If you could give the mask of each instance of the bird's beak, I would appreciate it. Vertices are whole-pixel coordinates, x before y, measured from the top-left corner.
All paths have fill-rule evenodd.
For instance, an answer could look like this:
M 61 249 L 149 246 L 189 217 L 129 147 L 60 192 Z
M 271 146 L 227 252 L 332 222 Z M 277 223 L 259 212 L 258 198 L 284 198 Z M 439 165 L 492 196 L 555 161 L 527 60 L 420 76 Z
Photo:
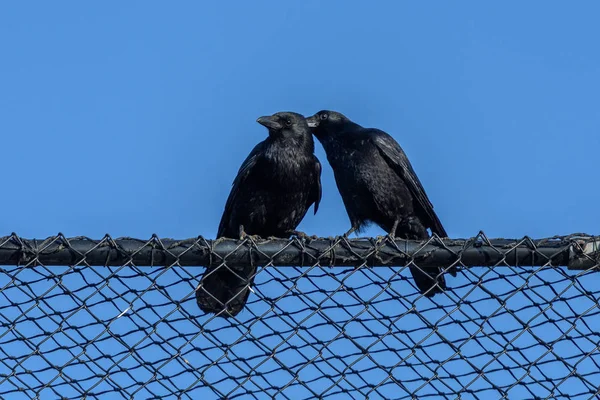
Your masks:
M 312 116 L 308 118 L 306 118 L 307 125 L 308 123 L 309 128 L 317 128 L 319 124 L 319 120 L 317 116 Z
M 283 126 L 278 122 L 274 120 L 272 116 L 264 116 L 257 119 L 257 122 L 271 130 L 277 130 L 282 129 Z

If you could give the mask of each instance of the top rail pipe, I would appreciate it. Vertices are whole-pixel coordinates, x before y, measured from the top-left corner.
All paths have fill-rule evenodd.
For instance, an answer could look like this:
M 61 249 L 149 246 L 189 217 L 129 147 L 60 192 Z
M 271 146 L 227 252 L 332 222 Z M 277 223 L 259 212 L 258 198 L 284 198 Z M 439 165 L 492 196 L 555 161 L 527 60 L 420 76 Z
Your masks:
M 176 264 L 183 266 L 210 266 L 224 263 L 233 267 L 251 262 L 257 265 L 288 266 L 308 266 L 318 264 L 324 266 L 404 266 L 412 261 L 420 267 L 447 267 L 459 263 L 464 267 L 485 266 L 567 266 L 571 269 L 586 269 L 598 266 L 600 238 L 582 234 L 540 239 L 488 239 L 481 233 L 475 237 L 468 239 L 442 239 L 435 237 L 423 242 L 402 240 L 393 241 L 387 237 L 347 239 L 342 237 L 307 240 L 297 238 L 287 239 L 250 239 L 238 240 L 228 239 L 210 240 L 202 237 L 180 240 L 159 238 L 155 235 L 147 240 L 126 237 L 114 239 L 108 235 L 99 240 L 82 237 L 67 238 L 61 234 L 42 240 L 22 238 L 14 234 L 0 238 L 0 265 L 32 265 L 61 266 L 68 265 L 117 266 L 131 264 L 139 266 L 166 266 Z

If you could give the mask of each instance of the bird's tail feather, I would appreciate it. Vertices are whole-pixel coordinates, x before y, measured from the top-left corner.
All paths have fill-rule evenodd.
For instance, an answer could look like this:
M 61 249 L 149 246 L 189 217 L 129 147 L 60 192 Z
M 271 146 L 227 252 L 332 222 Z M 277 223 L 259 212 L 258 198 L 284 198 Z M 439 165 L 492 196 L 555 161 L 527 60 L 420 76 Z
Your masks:
M 250 287 L 253 283 L 256 272 L 256 267 L 249 265 L 239 268 L 233 268 L 221 265 L 214 268 L 208 268 L 205 272 L 196 291 L 196 300 L 201 310 L 208 313 L 214 313 L 221 317 L 227 318 L 236 316 L 244 307 L 248 299 L 250 292 Z
M 421 292 L 427 297 L 432 297 L 438 293 L 442 293 L 446 288 L 446 284 L 444 276 L 440 268 L 435 268 L 437 267 L 420 268 L 416 266 L 411 266 L 410 269 L 415 283 Z

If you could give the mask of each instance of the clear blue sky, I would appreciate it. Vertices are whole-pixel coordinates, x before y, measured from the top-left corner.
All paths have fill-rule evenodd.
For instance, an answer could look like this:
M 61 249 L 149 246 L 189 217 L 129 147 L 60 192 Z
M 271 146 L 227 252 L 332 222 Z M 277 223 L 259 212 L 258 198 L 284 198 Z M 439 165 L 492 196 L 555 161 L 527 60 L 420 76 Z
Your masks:
M 184 238 L 202 235 L 213 239 L 234 175 L 251 148 L 266 137 L 266 130 L 254 121 L 260 116 L 288 109 L 308 115 L 325 108 L 341 111 L 361 125 L 386 129 L 404 147 L 451 237 L 470 237 L 482 230 L 491 237 L 542 237 L 576 232 L 599 233 L 597 163 L 600 144 L 600 53 L 598 49 L 600 4 L 588 1 L 567 4 L 559 1 L 508 2 L 373 2 L 308 0 L 304 1 L 214 2 L 74 2 L 5 2 L 0 8 L 0 118 L 3 194 L 0 198 L 0 233 L 40 238 L 61 232 L 68 236 L 82 235 L 98 238 L 105 234 L 146 238 L 155 233 L 162 237 Z M 322 148 L 318 143 L 316 153 L 323 163 L 323 201 L 316 217 L 309 213 L 299 229 L 321 236 L 340 235 L 350 226 Z M 368 236 L 382 233 L 377 227 L 369 229 Z

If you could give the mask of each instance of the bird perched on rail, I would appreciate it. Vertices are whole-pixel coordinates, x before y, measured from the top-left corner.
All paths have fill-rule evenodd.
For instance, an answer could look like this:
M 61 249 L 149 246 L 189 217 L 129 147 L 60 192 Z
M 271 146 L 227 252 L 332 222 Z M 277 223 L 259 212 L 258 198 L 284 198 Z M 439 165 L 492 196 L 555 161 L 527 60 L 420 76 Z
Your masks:
M 323 110 L 306 119 L 314 134 L 323 146 L 334 173 L 335 179 L 351 223 L 351 228 L 344 236 L 359 230 L 370 222 L 374 222 L 387 232 L 393 238 L 421 240 L 429 237 L 427 228 L 440 237 L 448 236 L 408 159 L 401 147 L 389 134 L 378 129 L 364 128 L 338 112 Z M 440 268 L 420 268 L 411 265 L 410 269 L 417 286 L 425 296 L 430 297 L 446 289 L 445 279 Z M 451 274 L 455 277 L 457 271 L 451 270 Z
M 271 116 L 260 117 L 257 121 L 268 129 L 268 138 L 257 144 L 243 163 L 233 183 L 217 233 L 217 237 L 238 238 L 242 239 L 248 235 L 287 238 L 293 235 L 303 235 L 296 228 L 312 204 L 316 215 L 322 193 L 320 178 L 322 165 L 314 154 L 314 141 L 304 116 L 290 112 L 279 112 Z M 257 267 L 249 264 L 241 268 L 219 265 L 206 270 L 196 291 L 197 302 L 202 311 L 214 313 L 226 318 L 237 315 L 244 307 L 249 295 L 249 289 L 253 282 Z

